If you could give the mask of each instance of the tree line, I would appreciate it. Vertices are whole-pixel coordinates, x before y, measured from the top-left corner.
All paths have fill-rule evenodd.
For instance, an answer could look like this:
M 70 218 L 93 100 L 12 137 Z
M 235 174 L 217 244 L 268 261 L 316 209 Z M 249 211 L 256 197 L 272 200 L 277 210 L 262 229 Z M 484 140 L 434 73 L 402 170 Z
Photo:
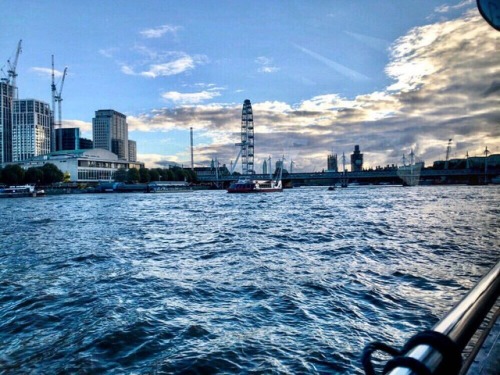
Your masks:
M 31 167 L 25 170 L 19 165 L 15 164 L 10 164 L 2 168 L 0 166 L 0 183 L 11 186 L 27 184 L 36 185 L 42 185 L 46 186 L 58 182 L 62 182 L 65 176 L 63 172 L 53 164 L 47 163 L 40 167 Z
M 0 169 L 0 183 L 11 186 L 27 184 L 43 186 L 47 186 L 58 182 L 69 181 L 69 175 L 65 175 L 58 167 L 51 163 L 47 163 L 40 167 L 31 167 L 25 170 L 19 165 L 15 164 L 10 164 Z M 151 181 L 178 181 L 197 182 L 197 176 L 194 171 L 175 166 L 168 169 L 162 168 L 152 168 L 154 169 L 143 168 L 119 169 L 114 173 L 113 178 L 116 182 L 139 183 L 147 183 Z
M 138 183 L 136 182 L 147 183 L 151 181 L 178 181 L 197 182 L 197 176 L 195 172 L 189 169 L 185 169 L 175 166 L 167 169 L 165 168 L 154 168 L 150 169 L 146 168 L 131 168 L 127 170 L 123 169 L 119 169 L 114 173 L 113 178 L 116 182 Z

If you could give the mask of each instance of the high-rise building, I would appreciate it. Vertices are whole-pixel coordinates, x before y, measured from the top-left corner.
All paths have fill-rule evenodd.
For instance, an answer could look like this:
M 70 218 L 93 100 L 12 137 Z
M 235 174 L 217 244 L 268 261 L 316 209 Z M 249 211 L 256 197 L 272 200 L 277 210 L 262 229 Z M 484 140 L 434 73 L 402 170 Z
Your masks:
M 360 151 L 359 145 L 355 145 L 355 148 L 353 154 L 351 154 L 351 172 L 353 172 L 362 171 L 363 163 L 363 155 Z
M 130 140 L 128 140 L 128 160 L 131 162 L 136 162 L 137 160 L 137 146 L 136 141 Z
M 8 83 L 7 79 L 2 79 L 0 82 L 0 164 L 12 161 L 12 113 L 14 97 L 14 87 Z
M 89 139 L 85 138 L 80 138 L 79 142 L 81 151 L 82 150 L 87 149 L 93 149 L 93 141 Z
M 52 120 L 50 108 L 47 103 L 34 99 L 14 100 L 14 111 L 12 131 L 12 162 L 22 161 L 37 156 L 47 154 L 51 152 L 51 130 Z
M 93 129 L 93 136 L 94 148 L 99 148 L 108 150 L 116 154 L 120 160 L 128 160 L 129 155 L 128 148 L 128 126 L 126 120 L 126 116 L 114 110 L 108 109 L 106 110 L 99 110 L 95 112 L 95 116 L 92 121 Z
M 55 130 L 56 141 L 55 143 L 56 147 L 56 151 L 67 150 L 80 150 L 80 128 L 62 128 Z

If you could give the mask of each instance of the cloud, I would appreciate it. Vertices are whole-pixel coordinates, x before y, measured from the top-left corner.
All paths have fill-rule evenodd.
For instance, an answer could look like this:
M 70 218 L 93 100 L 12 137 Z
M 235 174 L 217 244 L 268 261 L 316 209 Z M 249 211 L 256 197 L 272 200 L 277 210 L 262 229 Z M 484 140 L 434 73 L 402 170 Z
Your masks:
M 187 54 L 178 52 L 176 53 L 169 53 L 164 56 L 158 56 L 155 62 L 148 63 L 143 67 L 135 68 L 128 64 L 122 64 L 121 69 L 122 73 L 129 75 L 144 76 L 142 77 L 153 78 L 176 75 L 183 73 L 193 69 L 198 65 L 205 63 L 207 60 L 205 56 L 197 55 L 199 56 L 191 56 Z
M 113 58 L 115 54 L 120 50 L 117 48 L 111 47 L 113 48 L 101 49 L 97 52 L 103 56 L 107 58 Z
M 448 139 L 453 138 L 453 153 L 462 158 L 468 150 L 470 156 L 482 154 L 486 145 L 493 153 L 498 153 L 500 146 L 500 98 L 499 94 L 500 55 L 495 53 L 500 40 L 500 34 L 496 32 L 475 12 L 470 12 L 457 19 L 414 28 L 390 45 L 390 61 L 386 67 L 386 74 L 393 81 L 385 89 L 367 93 L 351 98 L 332 93 L 311 97 L 294 104 L 278 101 L 252 102 L 255 127 L 255 161 L 259 171 L 264 159 L 271 155 L 274 160 L 282 155 L 297 162 L 294 171 L 312 171 L 326 169 L 326 157 L 330 152 L 349 155 L 357 143 L 365 154 L 365 164 L 370 166 L 400 164 L 404 152 L 407 156 L 411 148 L 429 165 L 432 161 L 444 158 Z M 167 132 L 173 129 L 189 131 L 190 126 L 205 140 L 203 144 L 195 143 L 195 163 L 208 165 L 211 159 L 216 157 L 226 164 L 235 159 L 238 149 L 234 144 L 240 141 L 242 103 L 184 104 L 175 108 L 161 108 L 130 119 L 129 124 L 134 130 Z M 193 94 L 197 97 L 211 96 L 210 88 L 201 86 L 202 90 Z M 174 155 L 176 160 L 189 160 L 189 156 L 182 154 Z
M 167 168 L 171 166 L 179 165 L 183 164 L 179 161 L 177 156 L 169 157 L 164 156 L 166 155 L 154 154 L 138 153 L 137 156 L 138 160 L 145 163 L 147 168 Z
M 212 99 L 221 95 L 218 91 L 204 91 L 193 93 L 182 93 L 175 91 L 169 91 L 171 92 L 166 92 L 161 95 L 163 99 L 179 104 L 195 104 L 204 101 Z
M 63 118 L 62 124 L 63 128 L 80 128 L 80 131 L 83 132 L 87 133 L 92 132 L 92 123 L 79 120 L 64 120 Z
M 168 33 L 175 35 L 180 28 L 179 26 L 165 25 L 161 25 L 163 26 L 155 27 L 157 28 L 146 29 L 139 32 L 143 37 L 148 38 L 159 38 Z
M 37 67 L 33 67 L 29 70 L 36 73 L 40 76 L 45 77 L 51 77 L 52 75 L 52 70 L 51 68 Z M 54 74 L 55 78 L 57 78 L 62 77 L 63 73 L 63 72 L 58 70 L 54 70 Z
M 259 65 L 258 72 L 265 73 L 272 73 L 276 72 L 280 70 L 278 67 L 274 66 L 273 61 L 271 58 L 261 56 L 257 58 L 256 58 L 255 62 Z
M 476 2 L 472 0 L 464 0 L 459 3 L 455 5 L 450 5 L 446 4 L 438 6 L 433 10 L 437 13 L 447 13 L 453 10 L 457 10 L 471 5 Z

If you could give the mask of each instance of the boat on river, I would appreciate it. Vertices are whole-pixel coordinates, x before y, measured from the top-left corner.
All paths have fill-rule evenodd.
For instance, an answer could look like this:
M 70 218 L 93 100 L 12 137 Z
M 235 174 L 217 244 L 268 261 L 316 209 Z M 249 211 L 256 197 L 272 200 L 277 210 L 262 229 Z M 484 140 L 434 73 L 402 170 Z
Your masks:
M 188 192 L 192 192 L 193 190 L 192 186 L 188 182 L 184 181 L 156 181 L 148 184 L 146 190 L 147 193 L 171 193 Z
M 22 185 L 20 186 L 12 186 L 0 189 L 0 198 L 5 198 L 28 197 L 34 197 L 46 195 L 43 190 L 36 190 L 34 186 L 30 185 Z
M 236 182 L 230 185 L 227 191 L 229 193 L 260 193 L 279 192 L 283 192 L 282 184 L 282 180 L 254 180 L 250 178 L 246 177 L 240 179 Z
M 241 178 L 236 182 L 231 184 L 227 190 L 228 193 L 260 193 L 281 192 L 283 191 L 282 182 L 282 167 L 280 167 L 275 179 L 271 178 L 266 180 L 255 180 L 247 176 Z

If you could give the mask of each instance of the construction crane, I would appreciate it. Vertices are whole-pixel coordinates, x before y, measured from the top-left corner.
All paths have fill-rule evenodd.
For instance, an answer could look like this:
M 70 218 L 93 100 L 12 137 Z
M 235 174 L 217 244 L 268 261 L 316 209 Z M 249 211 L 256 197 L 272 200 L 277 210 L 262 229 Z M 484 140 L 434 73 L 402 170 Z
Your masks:
M 449 161 L 450 154 L 451 148 L 452 139 L 449 139 L 447 147 L 446 152 L 445 164 L 444 169 L 448 169 Z
M 51 85 L 52 107 L 52 114 L 51 135 L 51 150 L 52 152 L 56 151 L 56 146 L 55 125 L 55 109 L 56 87 L 55 83 L 54 64 L 54 55 L 52 55 L 52 81 Z
M 67 73 L 67 67 L 65 67 L 62 77 L 60 87 L 58 93 L 56 89 L 55 101 L 58 103 L 58 127 L 59 131 L 58 144 L 58 150 L 62 150 L 62 105 L 61 103 L 63 99 L 62 96 L 62 92 L 66 75 Z
M 16 82 L 18 73 L 16 72 L 19 56 L 22 51 L 22 40 L 19 40 L 13 63 L 9 60 L 7 60 L 8 66 L 8 71 L 7 71 L 9 79 L 9 83 L 12 87 L 13 85 L 14 95 L 14 99 L 18 99 L 17 87 Z

